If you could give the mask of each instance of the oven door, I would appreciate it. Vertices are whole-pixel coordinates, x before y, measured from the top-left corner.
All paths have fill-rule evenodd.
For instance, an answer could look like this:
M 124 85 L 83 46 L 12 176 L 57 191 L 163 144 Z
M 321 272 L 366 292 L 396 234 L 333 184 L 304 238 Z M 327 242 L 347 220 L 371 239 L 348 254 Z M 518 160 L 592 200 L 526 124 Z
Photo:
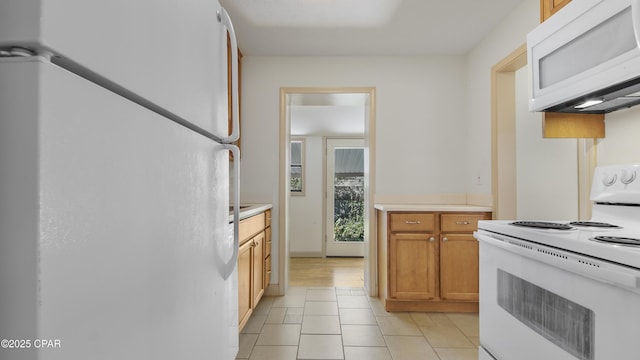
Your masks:
M 640 351 L 640 292 L 638 288 L 640 271 L 509 237 L 478 230 L 475 235 L 480 242 L 480 345 L 497 360 L 580 359 L 626 359 L 637 358 Z

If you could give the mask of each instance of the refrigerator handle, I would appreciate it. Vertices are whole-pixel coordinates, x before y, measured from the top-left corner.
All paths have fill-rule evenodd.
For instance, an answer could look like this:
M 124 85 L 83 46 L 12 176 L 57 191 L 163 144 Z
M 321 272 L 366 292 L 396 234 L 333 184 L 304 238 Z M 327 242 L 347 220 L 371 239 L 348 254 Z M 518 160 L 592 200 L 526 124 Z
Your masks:
M 222 270 L 222 275 L 225 280 L 229 278 L 236 267 L 238 258 L 239 244 L 240 200 L 240 150 L 238 146 L 231 144 L 223 144 L 223 147 L 228 150 L 233 154 L 233 195 L 232 199 L 233 207 L 233 254 L 229 262 L 225 264 Z
M 232 102 L 231 106 L 232 120 L 232 130 L 229 136 L 221 139 L 221 142 L 228 143 L 236 142 L 240 136 L 239 111 L 239 95 L 238 72 L 238 52 L 236 35 L 230 18 L 227 12 L 223 7 L 217 14 L 218 16 L 218 21 L 222 23 L 226 28 L 229 34 L 231 53 L 231 80 Z

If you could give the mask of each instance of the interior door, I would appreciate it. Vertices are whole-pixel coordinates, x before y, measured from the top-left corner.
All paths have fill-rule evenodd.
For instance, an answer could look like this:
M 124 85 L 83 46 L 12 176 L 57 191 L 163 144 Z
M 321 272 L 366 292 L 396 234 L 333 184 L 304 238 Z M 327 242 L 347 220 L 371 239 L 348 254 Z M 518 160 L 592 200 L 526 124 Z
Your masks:
M 364 202 L 366 194 L 364 190 L 364 139 L 327 139 L 326 177 L 326 256 L 357 257 L 364 256 Z

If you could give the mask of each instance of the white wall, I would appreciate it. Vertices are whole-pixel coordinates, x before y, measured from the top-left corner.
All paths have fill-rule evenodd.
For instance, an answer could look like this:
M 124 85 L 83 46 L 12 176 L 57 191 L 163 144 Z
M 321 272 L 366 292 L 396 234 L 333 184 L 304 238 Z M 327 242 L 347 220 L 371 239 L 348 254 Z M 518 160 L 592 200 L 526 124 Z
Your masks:
M 628 163 L 640 163 L 640 105 L 636 107 L 611 113 L 605 116 L 605 127 L 606 137 L 599 140 L 597 144 L 598 154 L 598 165 L 606 165 Z
M 402 194 L 463 193 L 467 191 L 466 170 L 469 165 L 467 154 L 466 107 L 467 99 L 465 58 L 461 56 L 375 57 L 267 57 L 245 56 L 243 64 L 242 139 L 242 202 L 268 202 L 274 204 L 272 225 L 274 250 L 278 248 L 279 178 L 278 170 L 279 154 L 279 91 L 281 87 L 355 87 L 372 86 L 376 88 L 376 194 Z M 277 269 L 279 260 L 275 251 L 272 268 Z
M 491 193 L 491 67 L 526 42 L 526 34 L 539 23 L 539 0 L 525 0 L 488 35 L 478 46 L 465 56 L 349 57 L 267 57 L 245 56 L 243 67 L 243 88 L 242 119 L 243 155 L 242 202 L 269 202 L 274 204 L 273 234 L 274 248 L 278 247 L 279 176 L 278 172 L 279 152 L 279 88 L 284 87 L 351 87 L 372 86 L 376 87 L 376 197 L 384 195 L 415 195 L 449 193 Z M 614 144 L 610 139 L 626 136 L 625 130 L 618 130 L 609 116 L 607 122 L 608 138 L 599 144 L 601 162 L 621 159 L 625 150 Z M 275 251 L 273 268 L 277 269 L 279 260 Z M 636 116 L 628 112 L 620 123 L 627 122 L 626 118 Z M 476 176 L 481 176 L 481 185 L 476 184 Z M 631 150 L 636 154 L 640 153 L 639 146 Z M 401 173 L 402 184 L 397 183 Z
M 528 67 L 526 66 L 516 72 L 516 153 L 517 219 L 526 220 L 556 220 L 561 219 L 572 220 L 578 218 L 578 196 L 577 139 L 546 139 L 542 137 L 541 120 L 541 113 L 529 112 L 528 107 L 529 90 Z
M 525 0 L 486 37 L 480 44 L 469 53 L 466 60 L 468 77 L 467 83 L 469 96 L 466 109 L 468 120 L 468 151 L 467 156 L 470 163 L 466 177 L 468 192 L 475 193 L 491 193 L 491 68 L 504 58 L 526 42 L 526 34 L 539 24 L 539 0 Z M 476 184 L 476 176 L 481 176 L 481 185 Z
M 323 214 L 323 144 L 324 138 L 320 136 L 310 136 L 300 137 L 296 137 L 305 139 L 304 180 L 304 196 L 291 196 L 290 203 L 290 245 L 289 249 L 292 256 L 322 256 Z

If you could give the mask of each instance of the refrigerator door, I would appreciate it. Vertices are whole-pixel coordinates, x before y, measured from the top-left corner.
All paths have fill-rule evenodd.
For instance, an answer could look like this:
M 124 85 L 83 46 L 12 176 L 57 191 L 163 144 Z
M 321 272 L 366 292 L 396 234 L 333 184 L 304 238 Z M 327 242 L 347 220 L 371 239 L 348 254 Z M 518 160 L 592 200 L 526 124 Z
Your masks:
M 218 21 L 217 14 L 223 10 L 216 0 L 161 1 L 151 0 L 111 0 L 107 1 L 87 0 L 2 0 L 0 4 L 0 47 L 19 45 L 24 47 L 49 49 L 58 57 L 54 60 L 77 72 L 99 77 L 115 89 L 121 88 L 165 110 L 166 112 L 219 136 L 228 136 L 227 59 L 227 32 L 222 20 Z
M 63 359 L 234 359 L 238 349 L 237 274 L 224 280 L 216 262 L 228 262 L 233 253 L 233 241 L 228 237 L 229 171 L 228 151 L 218 144 L 52 64 L 29 58 L 22 61 L 0 59 L 0 216 L 0 339 L 45 339 L 54 341 L 51 347 L 34 346 L 22 349 L 0 349 L 0 358 L 49 360 Z

